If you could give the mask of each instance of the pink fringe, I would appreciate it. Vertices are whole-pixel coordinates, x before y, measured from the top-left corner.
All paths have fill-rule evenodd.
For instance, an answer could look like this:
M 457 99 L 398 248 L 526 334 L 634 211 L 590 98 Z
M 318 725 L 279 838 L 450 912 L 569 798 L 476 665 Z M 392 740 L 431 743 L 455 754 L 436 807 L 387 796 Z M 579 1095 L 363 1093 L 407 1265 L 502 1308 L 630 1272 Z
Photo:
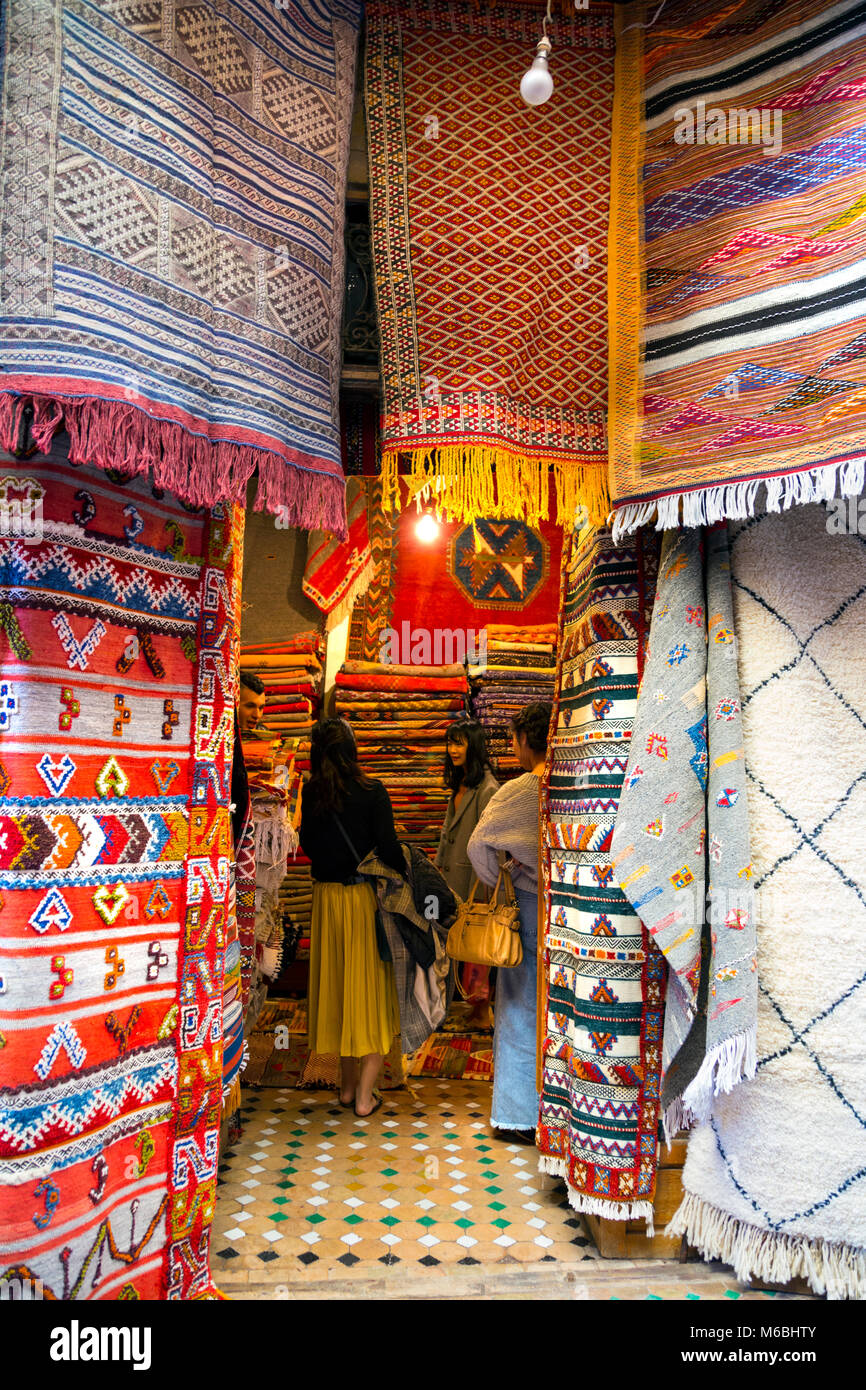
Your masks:
M 70 440 L 69 461 L 138 475 L 152 473 L 154 484 L 171 492 L 190 505 L 208 507 L 227 501 L 244 501 L 248 480 L 258 468 L 258 484 L 254 510 L 283 515 L 287 525 L 306 530 L 329 530 L 343 541 L 347 536 L 344 477 L 309 471 L 289 463 L 276 452 L 227 441 L 214 441 L 192 434 L 177 422 L 155 419 L 133 405 L 119 401 L 95 399 L 59 399 L 55 397 L 1 393 L 0 398 L 0 445 L 11 453 L 19 446 L 22 418 L 25 408 L 32 407 L 31 437 L 41 453 L 48 453 L 53 436 L 65 425 Z

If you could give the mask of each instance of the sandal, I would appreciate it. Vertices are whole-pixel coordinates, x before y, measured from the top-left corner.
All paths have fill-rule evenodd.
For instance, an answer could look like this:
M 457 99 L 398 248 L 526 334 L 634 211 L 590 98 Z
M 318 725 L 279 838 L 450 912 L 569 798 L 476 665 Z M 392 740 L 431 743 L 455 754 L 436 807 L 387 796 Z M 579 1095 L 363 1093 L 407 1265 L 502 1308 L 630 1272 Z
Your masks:
M 353 1111 L 358 1118 L 369 1118 L 381 1108 L 384 1098 L 380 1093 L 379 1095 L 370 1111 L 362 1115 L 357 1109 L 356 1104 Z M 374 1097 L 376 1094 L 374 1091 Z

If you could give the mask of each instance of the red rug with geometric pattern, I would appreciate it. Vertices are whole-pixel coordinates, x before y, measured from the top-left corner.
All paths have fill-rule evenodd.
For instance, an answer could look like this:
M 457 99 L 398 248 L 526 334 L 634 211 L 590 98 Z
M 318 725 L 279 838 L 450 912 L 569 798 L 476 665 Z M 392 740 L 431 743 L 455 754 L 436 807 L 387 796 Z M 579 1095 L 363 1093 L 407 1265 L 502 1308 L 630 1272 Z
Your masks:
M 238 508 L 190 509 L 146 482 L 69 464 L 57 449 L 52 460 L 3 460 L 6 499 L 31 499 L 17 537 L 0 538 L 0 786 L 0 1184 L 0 1285 L 25 1279 L 56 1300 L 213 1298 L 208 1255 L 214 1205 L 221 1101 L 222 995 L 230 859 L 229 787 L 243 513 Z

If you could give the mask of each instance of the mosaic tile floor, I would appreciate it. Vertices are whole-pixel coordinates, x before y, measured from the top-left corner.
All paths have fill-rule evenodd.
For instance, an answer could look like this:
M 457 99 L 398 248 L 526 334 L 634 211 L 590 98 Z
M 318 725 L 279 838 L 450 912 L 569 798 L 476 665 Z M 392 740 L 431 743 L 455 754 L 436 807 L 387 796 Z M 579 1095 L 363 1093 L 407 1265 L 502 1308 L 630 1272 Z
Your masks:
M 538 1173 L 534 1149 L 493 1139 L 488 1124 L 489 1086 L 457 1080 L 413 1080 L 411 1089 L 386 1094 L 383 1108 L 367 1120 L 339 1107 L 334 1092 L 266 1089 L 244 1091 L 242 1137 L 221 1156 L 217 1208 L 211 1245 L 215 1281 L 232 1297 L 251 1297 L 258 1286 L 266 1286 L 264 1296 L 288 1296 L 276 1286 L 300 1293 L 321 1283 L 376 1278 L 386 1287 L 396 1275 L 405 1289 L 406 1275 L 426 1281 L 443 1274 L 474 1282 L 466 1297 L 497 1297 L 486 1290 L 496 1274 L 511 1282 L 531 1272 L 540 1290 L 545 1281 L 562 1292 L 563 1278 L 578 1279 L 581 1291 L 623 1269 L 636 1273 L 625 1282 L 632 1292 L 574 1293 L 575 1297 L 648 1297 L 649 1263 L 601 1260 L 579 1217 L 570 1209 L 561 1180 Z M 680 1266 L 653 1261 L 653 1270 L 675 1275 L 679 1293 L 655 1296 L 739 1296 L 740 1286 L 726 1273 L 715 1275 L 715 1292 L 690 1293 L 678 1271 L 694 1269 L 693 1283 L 706 1284 L 708 1265 Z M 388 1293 L 337 1293 L 333 1296 L 393 1296 Z M 419 1292 L 417 1297 L 461 1296 Z

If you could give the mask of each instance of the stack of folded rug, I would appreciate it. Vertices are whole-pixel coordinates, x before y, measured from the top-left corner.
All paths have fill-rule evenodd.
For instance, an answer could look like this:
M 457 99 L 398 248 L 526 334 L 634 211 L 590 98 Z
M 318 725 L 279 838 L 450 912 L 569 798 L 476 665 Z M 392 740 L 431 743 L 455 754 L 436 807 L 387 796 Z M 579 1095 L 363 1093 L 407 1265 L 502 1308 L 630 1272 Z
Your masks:
M 407 666 L 348 660 L 336 675 L 336 712 L 351 722 L 358 744 L 360 762 L 365 771 L 383 781 L 391 798 L 398 837 L 431 854 L 437 846 L 448 796 L 442 782 L 446 729 L 465 712 L 468 685 L 464 666 Z
M 317 631 L 308 631 L 274 644 L 241 646 L 240 669 L 259 676 L 265 685 L 266 699 L 262 732 L 280 741 L 280 749 L 275 762 L 291 762 L 293 753 L 298 772 L 308 769 L 310 732 L 319 714 L 322 697 L 325 638 Z M 249 763 L 249 749 L 245 743 L 245 757 Z
M 525 628 L 500 625 L 487 625 L 487 665 L 469 667 L 472 691 L 471 708 L 475 718 L 484 726 L 493 770 L 499 781 L 506 781 L 519 774 L 521 770 L 511 751 L 511 718 L 527 704 L 537 701 L 552 701 L 555 681 L 556 630 L 554 624 Z
M 266 699 L 261 742 L 244 742 L 244 756 L 251 773 L 259 761 L 255 754 L 261 749 L 261 770 L 270 770 L 270 764 L 285 764 L 290 771 L 285 789 L 289 807 L 296 806 L 302 775 L 308 771 L 311 730 L 321 711 L 324 672 L 325 638 L 320 632 L 308 631 L 276 643 L 241 646 L 240 668 L 259 676 L 265 685 Z M 279 888 L 278 903 L 271 904 L 273 915 L 268 941 L 272 946 L 276 937 L 276 919 L 296 937 L 300 937 L 308 948 L 312 895 L 309 860 L 297 848 L 289 856 L 286 873 Z

